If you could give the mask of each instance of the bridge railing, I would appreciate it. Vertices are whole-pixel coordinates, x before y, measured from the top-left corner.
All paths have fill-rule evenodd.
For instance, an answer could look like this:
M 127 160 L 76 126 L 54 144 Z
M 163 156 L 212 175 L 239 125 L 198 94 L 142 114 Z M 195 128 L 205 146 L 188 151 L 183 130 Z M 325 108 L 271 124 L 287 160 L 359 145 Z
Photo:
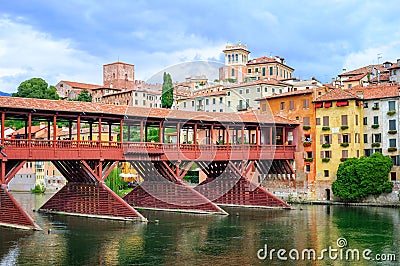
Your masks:
M 226 152 L 254 152 L 273 151 L 277 152 L 282 151 L 291 152 L 295 151 L 295 145 L 267 145 L 245 144 L 230 144 L 226 145 L 214 144 L 186 144 L 166 143 L 144 142 L 119 142 L 111 141 L 71 140 L 42 140 L 34 139 L 30 140 L 24 139 L 2 139 L 0 144 L 6 148 L 25 148 L 45 149 L 49 148 L 64 149 L 122 149 L 126 153 L 160 153 L 177 151 L 186 152 L 199 152 L 203 151 Z
M 42 149 L 40 148 L 46 149 L 50 148 L 69 149 L 86 149 L 84 148 L 93 149 L 121 149 L 121 142 L 105 141 L 99 141 L 79 140 L 81 141 L 75 140 L 42 140 L 34 139 L 30 140 L 24 139 L 3 139 L 0 144 L 6 148 L 31 148 Z

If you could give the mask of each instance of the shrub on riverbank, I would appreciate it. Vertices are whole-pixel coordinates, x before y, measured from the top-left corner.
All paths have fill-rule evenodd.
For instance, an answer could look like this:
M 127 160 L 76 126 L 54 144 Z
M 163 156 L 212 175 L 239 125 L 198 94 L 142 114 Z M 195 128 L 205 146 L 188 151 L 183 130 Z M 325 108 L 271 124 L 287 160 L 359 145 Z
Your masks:
M 337 173 L 337 180 L 332 183 L 332 190 L 335 196 L 339 197 L 342 201 L 358 201 L 369 195 L 379 195 L 383 193 L 390 193 L 393 187 L 393 183 L 389 181 L 388 176 L 389 173 L 393 164 L 391 158 L 388 156 L 384 156 L 380 153 L 375 153 L 368 157 L 361 157 L 360 159 L 354 158 L 350 158 L 339 165 Z

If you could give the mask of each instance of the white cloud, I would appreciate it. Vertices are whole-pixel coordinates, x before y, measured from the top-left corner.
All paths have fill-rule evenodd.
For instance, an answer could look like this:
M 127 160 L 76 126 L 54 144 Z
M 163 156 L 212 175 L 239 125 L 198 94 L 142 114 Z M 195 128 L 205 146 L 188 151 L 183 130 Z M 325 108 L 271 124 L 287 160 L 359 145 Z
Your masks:
M 73 48 L 74 43 L 68 39 L 57 40 L 50 35 L 39 31 L 24 23 L 23 20 L 13 20 L 8 17 L 2 16 L 0 22 L 0 90 L 8 92 L 14 92 L 22 81 L 35 77 L 42 77 L 50 84 L 55 85 L 59 80 L 64 79 L 73 80 L 91 83 L 97 83 L 101 82 L 101 66 L 103 62 L 97 58 L 85 52 Z
M 378 55 L 379 57 L 379 63 L 382 63 L 386 61 L 395 62 L 399 56 L 400 45 L 400 41 L 393 41 L 383 45 L 367 48 L 347 55 L 345 59 L 343 64 L 343 68 L 349 70 L 372 64 L 378 64 Z

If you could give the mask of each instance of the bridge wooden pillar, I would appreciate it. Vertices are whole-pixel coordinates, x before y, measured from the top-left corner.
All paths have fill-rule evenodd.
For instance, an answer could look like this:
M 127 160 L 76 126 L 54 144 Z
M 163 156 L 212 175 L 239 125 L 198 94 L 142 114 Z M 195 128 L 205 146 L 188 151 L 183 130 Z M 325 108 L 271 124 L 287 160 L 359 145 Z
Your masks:
M 102 121 L 101 117 L 99 117 L 98 122 L 98 141 L 102 141 Z
M 47 120 L 47 139 L 50 140 L 51 138 L 51 121 L 49 120 Z
M 163 123 L 161 120 L 159 123 L 159 143 L 164 143 L 163 134 L 164 136 L 163 131 Z
M 61 160 L 52 162 L 55 166 L 69 182 L 44 204 L 38 210 L 51 213 L 58 213 L 72 215 L 101 218 L 131 221 L 146 221 L 148 220 L 105 185 L 105 180 L 114 168 L 118 165 L 118 161 L 88 160 Z
M 32 139 L 32 113 L 29 113 L 28 116 L 28 135 L 27 139 L 30 140 Z
M 123 138 L 124 140 L 123 131 L 123 120 L 121 119 L 119 124 L 120 130 L 119 134 L 120 132 L 120 140 L 121 146 L 122 148 Z
M 110 121 L 108 124 L 108 141 L 111 141 L 112 137 L 112 124 Z
M 82 116 L 78 115 L 77 120 L 77 135 L 78 147 L 80 146 L 81 138 L 81 117 Z
M 195 144 L 196 146 L 197 142 L 197 122 L 195 122 L 194 127 L 193 131 L 194 129 L 193 136 L 193 144 Z
M 194 162 L 180 162 L 158 161 L 144 161 L 134 160 L 136 161 L 128 161 L 144 181 L 123 198 L 126 202 L 135 207 L 160 210 L 186 212 L 215 214 L 227 214 L 226 212 L 191 187 L 181 181 Z
M 55 114 L 53 117 L 53 140 L 56 141 L 57 139 L 57 117 Z M 54 146 L 55 148 L 55 145 Z

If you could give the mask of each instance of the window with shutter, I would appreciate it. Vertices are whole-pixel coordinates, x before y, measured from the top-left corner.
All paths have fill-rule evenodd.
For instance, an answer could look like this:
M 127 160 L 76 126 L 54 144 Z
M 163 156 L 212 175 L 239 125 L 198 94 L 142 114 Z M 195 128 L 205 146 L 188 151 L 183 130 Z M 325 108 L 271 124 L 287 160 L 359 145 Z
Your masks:
M 348 116 L 347 115 L 343 115 L 342 114 L 341 119 L 342 126 L 348 126 Z
M 342 142 L 342 135 L 340 134 L 338 134 L 338 144 L 341 144 Z
M 310 126 L 310 117 L 303 117 L 303 125 L 306 126 Z
M 320 118 L 316 118 L 316 125 L 320 125 L 321 124 L 320 121 L 321 119 Z
M 294 101 L 290 101 L 289 104 L 290 106 L 290 110 L 294 110 Z
M 329 116 L 324 116 L 323 119 L 323 126 L 324 126 L 328 127 L 329 125 Z

